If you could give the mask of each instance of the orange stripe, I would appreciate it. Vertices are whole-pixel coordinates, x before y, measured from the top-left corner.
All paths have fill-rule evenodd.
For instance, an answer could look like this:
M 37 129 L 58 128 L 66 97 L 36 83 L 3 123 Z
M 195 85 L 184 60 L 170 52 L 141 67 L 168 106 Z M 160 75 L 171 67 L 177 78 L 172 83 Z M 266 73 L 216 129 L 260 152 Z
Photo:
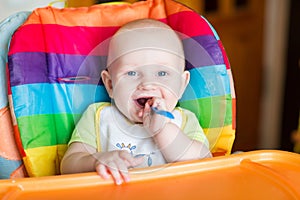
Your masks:
M 174 1 L 167 1 L 165 2 L 166 6 L 167 14 L 168 16 L 179 12 L 189 11 L 193 11 L 192 10 L 185 6 L 181 4 Z
M 236 100 L 234 97 L 232 100 L 232 127 L 235 131 L 236 127 Z
M 167 1 L 165 6 L 164 0 L 158 0 L 154 1 L 142 1 L 132 4 L 115 4 L 95 5 L 90 7 L 70 8 L 58 9 L 53 7 L 39 8 L 34 11 L 29 18 L 24 24 L 37 24 L 41 23 L 46 24 L 59 24 L 67 26 L 121 26 L 129 21 L 134 21 L 132 20 L 143 18 L 164 19 L 168 16 L 179 12 L 186 11 L 191 11 L 191 10 L 178 3 L 171 1 Z
M 31 15 L 29 19 L 24 24 L 36 24 L 40 23 L 41 18 L 43 24 L 59 24 L 67 26 L 120 26 L 130 21 L 140 18 L 148 18 L 152 16 L 156 19 L 164 18 L 166 14 L 158 11 L 163 8 L 157 9 L 157 8 L 150 11 L 151 6 L 149 1 L 141 2 L 130 5 L 131 4 L 109 5 L 97 5 L 89 7 L 71 8 L 59 9 L 51 7 L 41 8 L 36 9 Z
M 225 156 L 227 152 L 225 149 L 224 151 L 216 152 L 214 152 L 212 153 L 213 157 L 224 156 Z

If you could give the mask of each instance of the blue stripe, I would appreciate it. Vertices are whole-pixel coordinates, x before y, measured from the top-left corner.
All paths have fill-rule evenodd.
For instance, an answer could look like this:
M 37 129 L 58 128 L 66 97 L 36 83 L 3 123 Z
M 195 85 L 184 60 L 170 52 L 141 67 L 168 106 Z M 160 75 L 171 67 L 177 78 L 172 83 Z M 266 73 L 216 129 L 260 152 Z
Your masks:
M 8 160 L 0 156 L 0 179 L 9 179 L 11 175 L 15 170 L 21 166 L 22 162 L 17 160 Z
M 14 107 L 14 111 L 17 118 L 25 116 L 37 115 L 44 114 L 57 114 L 61 113 L 80 114 L 86 109 L 88 105 L 95 102 L 104 101 L 110 101 L 104 86 L 97 85 L 79 84 L 56 84 L 42 83 L 40 84 L 29 84 L 16 86 L 12 87 L 12 95 Z
M 12 95 L 16 117 L 20 117 L 43 114 L 57 114 L 61 113 L 80 114 L 85 110 L 88 105 L 94 102 L 106 101 L 110 101 L 104 86 L 100 85 L 82 84 L 62 84 L 55 83 L 51 84 L 47 83 L 42 83 L 40 84 L 29 84 L 16 86 L 12 87 Z M 205 67 L 190 69 L 191 78 L 190 82 L 181 100 L 191 100 L 201 98 L 205 98 L 213 96 L 222 96 L 230 93 L 230 84 L 225 65 L 216 65 Z
M 201 98 L 205 98 L 213 96 L 222 96 L 228 94 L 230 94 L 230 83 L 229 79 L 225 65 L 213 65 L 215 66 L 211 66 L 191 69 L 190 71 L 191 79 L 190 77 L 190 82 L 181 99 L 182 100 L 192 100 Z

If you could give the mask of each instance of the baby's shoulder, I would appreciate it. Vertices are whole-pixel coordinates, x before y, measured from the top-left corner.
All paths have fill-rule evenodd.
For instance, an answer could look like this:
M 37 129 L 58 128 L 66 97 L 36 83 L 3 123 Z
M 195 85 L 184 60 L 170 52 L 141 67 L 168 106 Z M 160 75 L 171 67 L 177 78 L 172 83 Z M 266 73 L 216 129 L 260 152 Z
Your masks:
M 179 112 L 181 115 L 186 117 L 187 116 L 195 116 L 194 112 L 191 111 L 185 108 L 180 107 L 176 107 L 174 110 L 174 112 Z
M 92 110 L 90 109 L 95 110 L 96 110 L 106 107 L 110 107 L 111 105 L 111 103 L 107 102 L 95 102 L 97 103 L 93 103 L 89 105 L 87 109 L 90 110 L 88 109 Z

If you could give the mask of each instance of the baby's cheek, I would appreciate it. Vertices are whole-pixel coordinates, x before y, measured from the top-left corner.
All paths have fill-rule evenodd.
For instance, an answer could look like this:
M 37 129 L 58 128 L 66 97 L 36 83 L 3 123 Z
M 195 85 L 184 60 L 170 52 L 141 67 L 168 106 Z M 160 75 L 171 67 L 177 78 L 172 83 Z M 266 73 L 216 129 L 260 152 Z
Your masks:
M 124 107 L 128 106 L 131 102 L 132 104 L 132 89 L 131 91 L 128 87 L 127 89 L 123 87 L 119 87 L 117 88 L 113 91 L 114 97 L 115 102 L 120 102 L 118 103 Z
M 178 96 L 180 92 L 181 88 L 181 81 L 178 81 L 180 80 L 174 78 L 174 79 L 162 81 L 160 83 L 164 88 L 164 90 L 168 91 L 174 95 L 174 96 Z

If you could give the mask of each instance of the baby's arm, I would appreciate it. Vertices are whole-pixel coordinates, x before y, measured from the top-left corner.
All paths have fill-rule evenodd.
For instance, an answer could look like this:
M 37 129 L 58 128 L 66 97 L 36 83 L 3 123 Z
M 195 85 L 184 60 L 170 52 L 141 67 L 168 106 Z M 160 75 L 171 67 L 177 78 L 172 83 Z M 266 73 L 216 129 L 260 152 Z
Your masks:
M 154 134 L 153 138 L 156 143 L 167 161 L 168 162 L 182 161 L 189 160 L 201 159 L 202 158 L 211 157 L 211 154 L 209 150 L 206 145 L 199 141 L 191 139 L 182 132 L 178 126 L 172 123 L 168 122 L 160 131 Z
M 123 182 L 129 182 L 128 168 L 141 164 L 143 160 L 141 157 L 137 158 L 132 157 L 132 155 L 126 151 L 121 151 L 119 150 L 107 152 L 96 152 L 96 149 L 89 145 L 79 142 L 73 142 L 69 147 L 62 160 L 61 165 L 61 174 L 75 173 L 96 171 L 102 178 L 107 179 L 111 176 L 113 177 L 116 184 L 119 185 Z
M 199 159 L 209 157 L 211 157 L 211 154 L 207 146 L 203 143 L 199 141 L 191 139 L 185 134 L 182 131 L 178 126 L 173 123 L 171 123 L 169 119 L 164 116 L 151 112 L 150 105 L 162 110 L 165 110 L 166 108 L 164 101 L 160 99 L 154 99 L 151 101 L 146 103 L 144 111 L 144 118 L 143 116 L 144 125 L 148 130 L 162 153 L 167 162 L 171 162 L 189 160 Z

